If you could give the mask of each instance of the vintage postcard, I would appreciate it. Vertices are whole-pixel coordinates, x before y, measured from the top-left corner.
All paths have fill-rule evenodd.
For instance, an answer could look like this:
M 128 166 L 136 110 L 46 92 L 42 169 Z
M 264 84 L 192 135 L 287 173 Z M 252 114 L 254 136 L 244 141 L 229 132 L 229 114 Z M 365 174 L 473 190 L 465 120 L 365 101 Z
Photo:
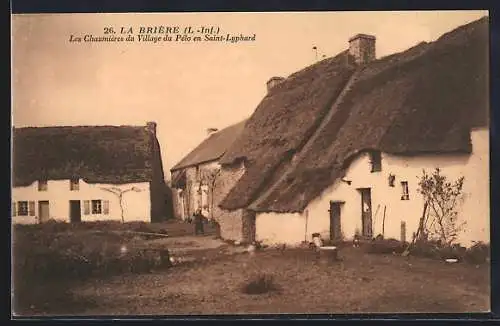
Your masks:
M 489 29 L 488 11 L 422 11 L 338 12 L 51 14 L 12 14 L 12 152 L 12 312 L 14 316 L 78 316 L 288 314 L 438 313 L 486 312 L 490 310 Z

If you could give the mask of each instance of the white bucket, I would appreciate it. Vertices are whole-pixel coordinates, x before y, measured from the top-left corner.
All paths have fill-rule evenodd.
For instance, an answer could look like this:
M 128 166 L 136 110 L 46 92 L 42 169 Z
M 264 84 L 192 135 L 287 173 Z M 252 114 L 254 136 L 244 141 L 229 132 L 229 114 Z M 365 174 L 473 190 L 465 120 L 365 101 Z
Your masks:
M 335 246 L 324 246 L 320 247 L 320 250 L 337 250 L 337 247 Z
M 328 261 L 336 261 L 338 257 L 337 253 L 337 247 L 335 246 L 324 246 L 319 248 L 320 250 L 321 256 L 322 256 Z

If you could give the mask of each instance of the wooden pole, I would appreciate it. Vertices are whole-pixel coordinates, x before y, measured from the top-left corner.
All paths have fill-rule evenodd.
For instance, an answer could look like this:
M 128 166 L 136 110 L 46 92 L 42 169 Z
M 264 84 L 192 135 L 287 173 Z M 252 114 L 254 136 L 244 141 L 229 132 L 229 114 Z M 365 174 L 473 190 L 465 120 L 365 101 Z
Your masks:
M 384 205 L 383 217 L 382 226 L 382 236 L 385 237 L 385 225 L 386 209 L 386 205 Z
M 307 243 L 307 237 L 308 221 L 308 211 L 306 208 L 305 213 L 305 219 L 306 217 L 305 226 L 305 235 L 304 242 Z
M 410 246 L 411 248 L 414 244 L 424 226 L 424 220 L 426 216 L 426 212 L 428 207 L 428 203 L 427 200 L 424 204 L 424 207 L 421 219 L 420 218 L 419 226 L 416 233 L 415 232 L 415 237 L 413 237 L 412 241 L 408 243 L 407 247 L 403 253 L 403 254 L 401 255 L 406 256 L 408 255 L 410 251 Z
M 402 243 L 406 242 L 406 223 L 405 221 L 401 221 L 401 232 L 400 239 Z
M 426 201 L 424 204 L 424 206 L 422 216 L 419 222 L 419 226 L 417 230 L 416 237 L 415 237 L 416 239 L 420 236 L 423 231 L 425 218 L 426 218 L 426 214 L 428 206 L 428 202 Z

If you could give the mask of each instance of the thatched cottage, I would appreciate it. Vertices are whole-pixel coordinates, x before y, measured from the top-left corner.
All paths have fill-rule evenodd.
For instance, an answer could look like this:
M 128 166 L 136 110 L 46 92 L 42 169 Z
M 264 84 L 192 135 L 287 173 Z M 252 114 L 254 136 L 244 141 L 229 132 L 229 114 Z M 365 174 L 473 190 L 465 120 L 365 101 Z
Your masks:
M 70 222 L 105 220 L 122 220 L 122 214 L 125 221 L 140 221 L 153 222 L 163 220 L 168 208 L 160 148 L 156 135 L 156 123 L 150 122 L 145 126 L 82 126 L 14 128 L 13 133 L 12 215 L 13 223 L 39 223 L 52 219 Z
M 209 136 L 175 165 L 171 169 L 171 183 L 173 191 L 173 199 L 174 215 L 178 218 L 184 220 L 192 215 L 196 210 L 201 209 L 204 216 L 210 219 L 220 216 L 222 210 L 217 206 L 230 189 L 225 184 L 232 186 L 233 184 L 222 177 L 220 167 L 219 160 L 230 146 L 241 133 L 245 125 L 246 120 L 240 122 L 220 130 L 212 128 L 208 129 Z
M 488 19 L 484 18 L 444 34 L 434 42 L 423 42 L 403 52 L 376 59 L 376 37 L 360 34 L 349 40 L 348 49 L 335 56 L 316 63 L 285 78 L 273 78 L 268 82 L 269 91 L 247 122 L 241 135 L 220 159 L 223 171 L 236 180 L 220 205 L 226 212 L 220 219 L 221 237 L 242 241 L 258 240 L 273 243 L 297 244 L 305 240 L 310 241 L 312 233 L 319 233 L 326 239 L 351 238 L 357 230 L 366 238 L 381 234 L 386 237 L 411 240 L 412 233 L 416 231 L 425 201 L 417 191 L 418 181 L 423 169 L 429 172 L 439 167 L 450 179 L 465 176 L 463 189 L 465 197 L 459 216 L 468 222 L 464 232 L 459 235 L 459 241 L 466 244 L 474 240 L 489 241 L 489 218 Z

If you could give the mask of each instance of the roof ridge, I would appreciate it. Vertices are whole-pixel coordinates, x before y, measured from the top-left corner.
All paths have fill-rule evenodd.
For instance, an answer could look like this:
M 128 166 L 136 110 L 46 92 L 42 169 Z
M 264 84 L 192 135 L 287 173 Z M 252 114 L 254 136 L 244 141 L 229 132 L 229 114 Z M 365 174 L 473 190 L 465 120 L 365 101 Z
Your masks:
M 216 132 L 212 133 L 201 141 L 190 151 L 179 160 L 170 170 L 171 172 L 176 171 L 197 165 L 199 164 L 211 162 L 219 159 L 226 153 L 227 149 L 221 150 L 219 155 L 211 155 L 210 159 L 195 160 L 193 163 L 193 158 L 192 156 L 201 151 L 212 142 L 222 139 L 227 138 L 229 133 L 234 133 L 241 129 L 240 133 L 249 117 L 236 123 L 234 123 L 221 129 Z
M 304 158 L 308 151 L 318 138 L 321 132 L 333 117 L 336 111 L 335 109 L 342 101 L 358 78 L 358 74 L 361 72 L 363 67 L 358 67 L 351 75 L 340 93 L 336 98 L 330 108 L 330 109 L 319 125 L 300 150 L 292 160 L 292 163 L 274 184 L 273 184 L 261 195 L 252 203 L 247 207 L 252 210 L 258 210 L 258 207 L 281 183 L 283 181 L 294 171 L 298 164 Z

